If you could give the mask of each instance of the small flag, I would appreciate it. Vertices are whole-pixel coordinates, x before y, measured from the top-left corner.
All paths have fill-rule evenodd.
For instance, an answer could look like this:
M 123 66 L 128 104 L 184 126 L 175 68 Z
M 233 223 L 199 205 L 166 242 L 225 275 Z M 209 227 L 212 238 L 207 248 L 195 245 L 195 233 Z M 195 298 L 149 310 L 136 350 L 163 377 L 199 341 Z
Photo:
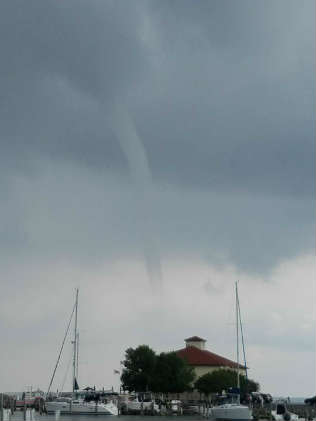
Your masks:
M 77 380 L 78 379 L 74 378 L 74 387 L 73 385 L 74 390 L 79 390 L 79 386 L 77 382 Z

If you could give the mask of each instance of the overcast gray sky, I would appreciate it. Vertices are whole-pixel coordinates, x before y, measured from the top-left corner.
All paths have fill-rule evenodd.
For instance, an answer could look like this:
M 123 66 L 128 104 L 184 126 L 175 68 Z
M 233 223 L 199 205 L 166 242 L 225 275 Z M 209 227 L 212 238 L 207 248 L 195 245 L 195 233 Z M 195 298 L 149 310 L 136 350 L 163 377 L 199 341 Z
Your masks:
M 80 352 L 79 385 L 119 386 L 113 370 L 119 368 L 125 348 L 145 343 L 160 351 L 182 348 L 185 336 L 198 335 L 204 337 L 210 350 L 234 359 L 233 300 L 234 281 L 239 279 L 250 376 L 261 384 L 262 390 L 279 395 L 306 396 L 315 394 L 315 181 L 314 177 L 315 97 L 315 2 L 311 0 L 149 0 L 143 1 L 105 0 L 30 1 L 5 0 L 0 3 L 0 45 L 1 57 L 0 88 L 1 264 L 0 333 L 2 338 L 0 390 L 21 390 L 29 386 L 47 388 L 74 297 L 75 286 L 80 286 Z M 67 361 L 66 356 L 53 388 L 60 388 Z

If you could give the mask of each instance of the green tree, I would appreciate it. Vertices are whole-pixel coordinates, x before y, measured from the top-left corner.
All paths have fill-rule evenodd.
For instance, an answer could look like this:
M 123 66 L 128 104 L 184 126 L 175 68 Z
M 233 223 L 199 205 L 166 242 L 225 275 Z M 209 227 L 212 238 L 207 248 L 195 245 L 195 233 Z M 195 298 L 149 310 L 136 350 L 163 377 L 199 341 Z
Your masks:
M 153 385 L 153 391 L 163 393 L 181 393 L 192 388 L 192 383 L 195 377 L 194 370 L 182 359 L 174 352 L 162 353 L 157 357 L 154 377 L 152 387 Z
M 228 391 L 227 390 L 232 387 L 236 387 L 237 383 L 237 372 L 232 370 L 226 369 L 219 369 L 201 376 L 195 383 L 195 387 L 200 393 L 204 393 L 207 397 L 211 393 L 220 393 L 224 390 Z M 248 379 L 243 375 L 240 375 L 240 391 L 241 395 L 248 393 L 254 392 L 259 390 L 259 384 L 252 380 Z
M 153 381 L 156 362 L 156 354 L 148 345 L 139 345 L 136 349 L 128 348 L 125 353 L 125 359 L 123 362 L 124 367 L 122 372 L 121 379 L 123 389 L 131 391 L 142 392 L 151 390 Z

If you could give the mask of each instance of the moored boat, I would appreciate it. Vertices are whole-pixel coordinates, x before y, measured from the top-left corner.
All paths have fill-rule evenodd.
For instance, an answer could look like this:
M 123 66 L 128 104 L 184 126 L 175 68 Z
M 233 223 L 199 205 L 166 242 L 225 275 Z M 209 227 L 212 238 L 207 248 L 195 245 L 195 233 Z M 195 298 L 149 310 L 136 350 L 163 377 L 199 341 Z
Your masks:
M 252 413 L 251 409 L 247 406 L 240 404 L 239 399 L 239 395 L 235 394 L 228 394 L 227 396 L 223 397 L 222 402 L 214 407 L 210 408 L 210 415 L 212 419 L 217 420 L 224 421 L 222 420 L 229 421 L 245 421 L 252 420 Z
M 79 335 L 77 329 L 78 298 L 78 290 L 77 288 L 75 302 L 71 316 L 62 345 L 48 390 L 47 396 L 50 390 L 61 354 L 66 337 L 68 333 L 73 315 L 75 315 L 73 345 L 73 358 L 72 397 L 67 398 L 65 397 L 58 397 L 53 400 L 46 400 L 45 407 L 47 413 L 56 413 L 58 412 L 62 415 L 87 415 L 91 414 L 96 415 L 118 415 L 118 406 L 111 400 L 107 402 L 100 402 L 99 397 L 94 399 L 85 399 L 81 397 L 82 392 L 79 392 L 79 388 L 77 380 L 78 376 L 78 339 Z
M 153 398 L 150 393 L 140 393 L 135 396 L 129 399 L 126 403 L 126 409 L 128 413 L 135 414 L 139 414 L 143 412 L 157 414 L 160 412 L 159 405 L 156 404 Z
M 47 413 L 54 413 L 58 411 L 63 415 L 70 415 L 68 414 L 77 415 L 118 415 L 118 409 L 116 404 L 112 401 L 108 403 L 94 402 L 87 402 L 83 399 L 76 399 L 58 398 L 53 401 L 47 401 L 45 406 L 46 406 Z
M 171 400 L 170 405 L 171 412 L 175 414 L 182 414 L 183 412 L 182 406 L 182 402 L 179 400 Z
M 277 402 L 276 404 L 276 408 L 270 412 L 272 416 L 275 421 L 298 421 L 299 417 L 298 415 L 289 411 L 288 410 L 285 403 L 283 402 Z
M 237 361 L 237 388 L 233 389 L 233 393 L 226 394 L 220 397 L 221 402 L 215 406 L 210 409 L 210 415 L 214 420 L 223 421 L 247 421 L 252 420 L 252 410 L 248 406 L 240 404 L 240 369 L 241 367 L 239 363 L 239 329 L 242 332 L 241 318 L 240 311 L 238 291 L 238 286 L 237 281 L 235 285 L 236 319 L 236 339 Z M 246 361 L 245 362 L 245 367 L 247 371 Z M 245 353 L 244 358 L 245 360 Z

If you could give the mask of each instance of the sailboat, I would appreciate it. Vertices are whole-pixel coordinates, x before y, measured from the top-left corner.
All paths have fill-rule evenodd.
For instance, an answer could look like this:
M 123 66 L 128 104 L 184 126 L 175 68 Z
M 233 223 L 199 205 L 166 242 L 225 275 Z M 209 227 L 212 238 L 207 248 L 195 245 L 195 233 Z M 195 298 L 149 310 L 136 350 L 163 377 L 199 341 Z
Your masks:
M 46 400 L 45 406 L 47 413 L 56 413 L 58 412 L 63 415 L 118 415 L 118 406 L 113 402 L 103 403 L 96 400 L 94 401 L 88 401 L 80 397 L 81 393 L 78 393 L 79 388 L 77 380 L 78 376 L 78 354 L 79 337 L 77 324 L 78 318 L 78 295 L 79 291 L 77 288 L 76 291 L 75 304 L 70 319 L 59 355 L 57 361 L 50 384 L 48 390 L 48 394 L 50 389 L 57 367 L 66 337 L 68 333 L 73 314 L 75 314 L 73 345 L 73 364 L 72 387 L 72 398 L 58 397 L 52 401 Z
M 242 333 L 242 328 L 241 323 L 239 302 L 238 289 L 238 285 L 236 281 L 235 285 L 236 309 L 236 345 L 237 351 L 237 388 L 235 388 L 234 392 L 224 396 L 222 403 L 211 408 L 211 417 L 215 420 L 224 421 L 247 421 L 252 420 L 252 413 L 251 409 L 247 406 L 240 404 L 240 375 L 239 352 L 239 329 Z

